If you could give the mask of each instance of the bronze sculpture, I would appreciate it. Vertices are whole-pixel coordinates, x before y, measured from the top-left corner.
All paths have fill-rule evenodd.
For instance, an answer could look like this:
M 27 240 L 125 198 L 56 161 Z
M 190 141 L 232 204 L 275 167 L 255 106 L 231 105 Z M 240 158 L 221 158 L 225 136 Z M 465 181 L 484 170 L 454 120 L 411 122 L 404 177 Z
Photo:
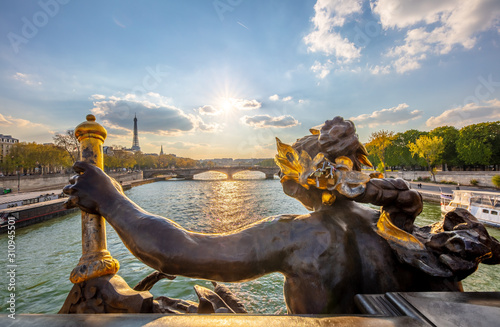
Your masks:
M 403 291 L 461 291 L 460 281 L 475 270 L 479 263 L 495 264 L 500 262 L 500 244 L 472 217 L 460 210 L 448 214 L 444 221 L 429 227 L 419 228 L 412 224 L 422 209 L 422 201 L 418 192 L 410 189 L 403 180 L 371 178 L 361 172 L 361 164 L 370 165 L 363 146 L 358 140 L 352 122 L 336 117 L 319 127 L 311 129 L 311 135 L 301 138 L 290 147 L 278 141 L 278 154 L 276 160 L 281 169 L 281 180 L 284 192 L 297 199 L 312 212 L 306 215 L 282 215 L 268 218 L 230 233 L 218 234 L 195 233 L 184 229 L 174 221 L 148 213 L 127 198 L 121 191 L 119 186 L 100 169 L 88 163 L 79 162 L 73 167 L 77 173 L 63 191 L 69 195 L 68 206 L 79 206 L 83 211 L 104 216 L 131 252 L 147 265 L 163 273 L 218 281 L 235 282 L 256 278 L 272 272 L 281 272 L 285 277 L 284 294 L 289 313 L 355 313 L 354 295 Z M 380 212 L 358 204 L 357 202 L 381 205 Z

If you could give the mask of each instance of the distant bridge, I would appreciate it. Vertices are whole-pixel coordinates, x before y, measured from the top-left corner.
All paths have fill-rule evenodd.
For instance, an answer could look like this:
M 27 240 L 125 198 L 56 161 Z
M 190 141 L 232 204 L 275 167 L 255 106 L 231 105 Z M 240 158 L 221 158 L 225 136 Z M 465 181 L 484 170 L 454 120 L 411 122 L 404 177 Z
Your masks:
M 258 171 L 264 173 L 266 179 L 273 179 L 275 174 L 279 173 L 279 168 L 275 167 L 246 166 L 245 166 L 227 166 L 223 167 L 218 167 L 196 168 L 189 168 L 153 169 L 143 170 L 143 178 L 150 178 L 159 175 L 167 175 L 165 174 L 175 175 L 179 178 L 183 178 L 188 180 L 193 179 L 194 176 L 198 174 L 210 171 L 215 171 L 220 172 L 226 175 L 228 179 L 232 179 L 234 174 L 243 171 Z

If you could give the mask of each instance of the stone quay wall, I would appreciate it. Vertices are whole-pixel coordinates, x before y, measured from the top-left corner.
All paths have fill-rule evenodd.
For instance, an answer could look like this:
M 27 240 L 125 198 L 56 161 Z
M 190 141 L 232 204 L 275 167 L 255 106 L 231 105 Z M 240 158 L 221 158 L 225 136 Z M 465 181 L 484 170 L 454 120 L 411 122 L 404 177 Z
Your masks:
M 459 183 L 461 185 L 472 185 L 470 180 L 478 180 L 478 186 L 489 187 L 494 187 L 492 181 L 492 177 L 496 175 L 500 175 L 500 172 L 496 171 L 438 171 L 436 174 L 436 181 L 439 182 L 443 181 Z M 401 178 L 407 180 L 417 180 L 419 177 L 424 178 L 429 177 L 432 181 L 432 176 L 430 172 L 426 171 L 401 171 L 395 172 L 387 171 L 385 176 L 390 177 Z
M 21 191 L 23 192 L 48 189 L 52 189 L 65 186 L 65 185 L 69 184 L 69 178 L 75 174 L 47 174 L 45 175 L 33 175 L 21 176 L 19 182 Z M 119 182 L 127 182 L 144 179 L 142 171 L 137 172 L 127 173 L 109 173 L 109 175 L 116 179 Z M 9 176 L 5 177 L 0 177 L 0 187 L 13 189 L 11 190 L 16 193 L 18 186 L 18 176 Z

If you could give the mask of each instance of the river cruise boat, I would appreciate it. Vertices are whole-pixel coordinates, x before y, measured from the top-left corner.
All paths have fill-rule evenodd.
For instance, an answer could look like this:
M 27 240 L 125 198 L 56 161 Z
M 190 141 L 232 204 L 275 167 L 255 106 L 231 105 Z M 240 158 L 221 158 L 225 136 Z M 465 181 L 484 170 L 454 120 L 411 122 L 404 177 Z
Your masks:
M 441 194 L 441 211 L 443 215 L 456 208 L 463 208 L 467 210 L 480 221 L 485 224 L 493 226 L 500 227 L 500 193 L 460 190 L 454 190 L 452 194 Z

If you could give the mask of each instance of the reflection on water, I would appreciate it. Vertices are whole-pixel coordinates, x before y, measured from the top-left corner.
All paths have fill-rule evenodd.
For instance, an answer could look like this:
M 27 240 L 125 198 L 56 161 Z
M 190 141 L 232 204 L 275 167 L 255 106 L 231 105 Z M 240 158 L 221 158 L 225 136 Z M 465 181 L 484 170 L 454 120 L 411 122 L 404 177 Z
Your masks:
M 283 194 L 279 180 L 264 180 L 264 174 L 256 172 L 242 172 L 235 175 L 233 180 L 226 180 L 225 175 L 211 172 L 198 175 L 191 181 L 171 181 L 148 184 L 126 191 L 127 196 L 146 210 L 173 219 L 185 228 L 201 232 L 225 232 L 248 224 L 268 216 L 286 213 L 302 214 L 308 211 L 297 201 Z M 78 213 L 19 230 L 16 235 L 16 257 L 18 266 L 16 278 L 16 308 L 18 313 L 56 313 L 60 308 L 72 286 L 68 276 L 81 257 L 81 229 L 80 216 Z M 250 282 L 227 284 L 242 299 L 251 313 L 286 313 L 283 297 L 283 276 L 275 273 Z M 118 274 L 132 287 L 153 270 L 146 266 L 130 254 L 112 228 L 108 224 L 108 248 L 114 257 L 120 261 L 121 268 Z M 170 297 L 197 300 L 192 286 L 197 284 L 211 288 L 211 284 L 207 281 L 179 277 L 174 280 L 162 280 L 151 291 L 156 296 L 165 295 Z M 464 285 L 466 291 L 500 291 L 500 270 L 494 266 L 481 265 L 477 272 L 465 280 Z M 416 222 L 420 225 L 428 224 L 437 220 L 440 214 L 438 205 L 426 204 L 423 213 Z M 0 235 L 1 262 L 4 276 L 6 272 L 7 235 Z M 6 279 L 2 277 L 0 284 L 2 299 L 7 299 L 7 290 Z M 495 237 L 500 238 L 500 230 L 488 229 Z M 5 314 L 6 301 L 2 300 L 0 310 Z

